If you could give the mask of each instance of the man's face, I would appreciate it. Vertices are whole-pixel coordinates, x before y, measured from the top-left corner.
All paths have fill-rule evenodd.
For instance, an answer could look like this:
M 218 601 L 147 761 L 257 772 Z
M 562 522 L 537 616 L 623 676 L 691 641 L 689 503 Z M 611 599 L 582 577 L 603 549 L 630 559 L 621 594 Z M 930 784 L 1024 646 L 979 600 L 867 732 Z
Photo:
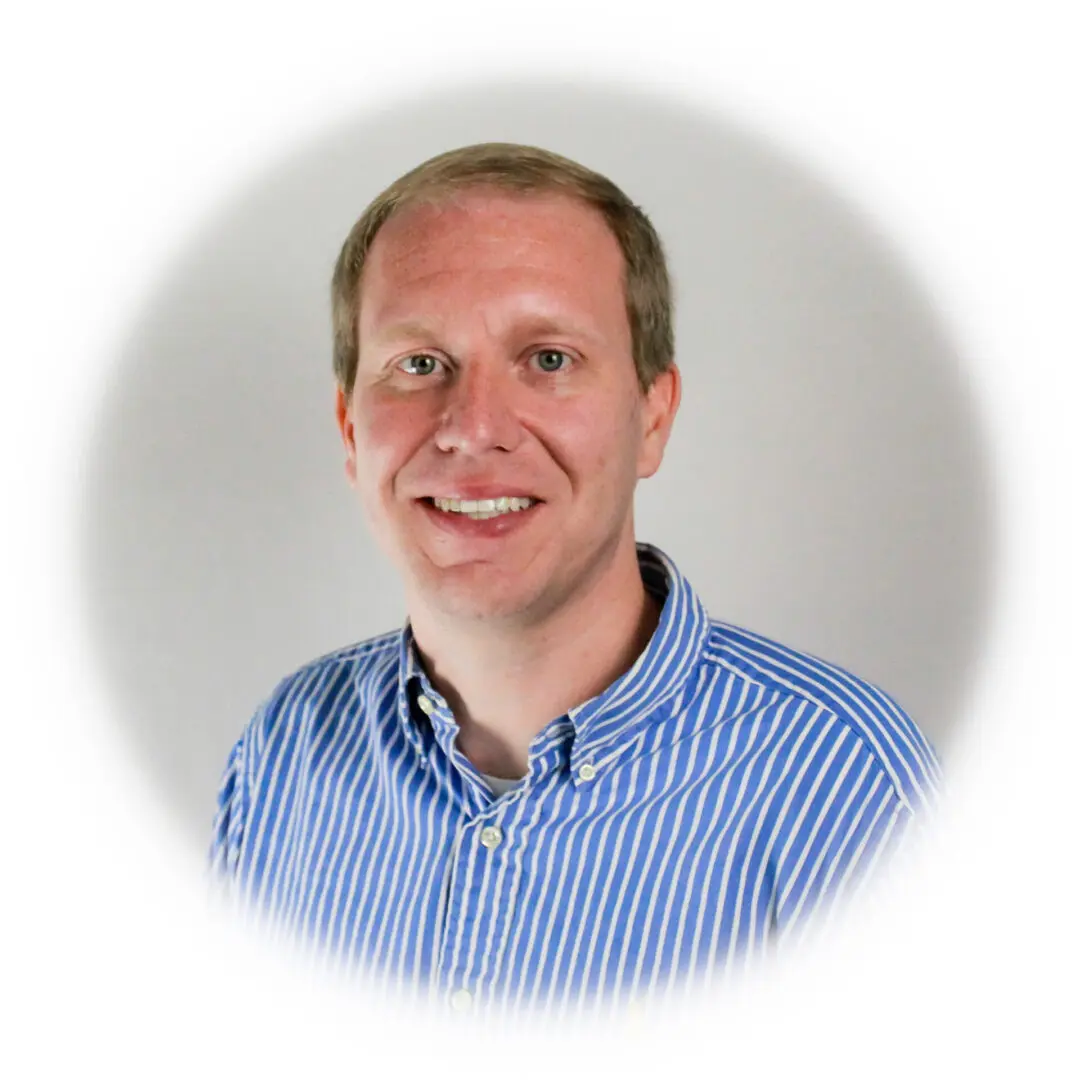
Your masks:
M 404 209 L 383 225 L 369 252 L 361 287 L 358 367 L 351 401 L 338 391 L 338 418 L 348 455 L 347 474 L 358 489 L 377 539 L 403 573 L 409 600 L 454 617 L 535 622 L 549 615 L 601 574 L 618 552 L 634 548 L 632 501 L 637 479 L 657 470 L 680 397 L 678 371 L 665 372 L 643 396 L 636 377 L 623 289 L 621 249 L 599 212 L 564 195 L 517 195 L 477 190 L 440 205 Z M 477 500 L 501 496 L 530 496 L 534 505 L 480 521 L 436 507 L 432 500 L 453 497 Z

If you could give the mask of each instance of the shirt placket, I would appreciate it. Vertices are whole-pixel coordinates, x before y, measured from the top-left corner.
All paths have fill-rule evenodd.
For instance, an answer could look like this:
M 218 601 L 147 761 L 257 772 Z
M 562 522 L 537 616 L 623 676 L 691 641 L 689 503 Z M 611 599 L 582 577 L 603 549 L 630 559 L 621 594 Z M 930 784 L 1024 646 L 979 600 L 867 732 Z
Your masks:
M 508 896 L 512 870 L 512 838 L 507 835 L 506 802 L 494 801 L 479 776 L 452 745 L 458 728 L 444 701 L 429 687 L 425 686 L 417 704 L 431 720 L 441 766 L 461 795 L 459 805 L 461 812 L 447 867 L 445 900 L 439 922 L 439 942 L 434 979 L 436 994 L 457 1011 L 470 1011 L 482 1002 L 486 985 L 491 983 L 490 956 L 502 951 L 503 939 L 509 928 L 509 910 L 498 898 Z
M 461 822 L 450 857 L 447 904 L 444 911 L 436 977 L 439 994 L 456 1011 L 468 1011 L 483 1004 L 495 975 L 491 959 L 503 952 L 512 919 L 510 899 L 514 867 L 514 828 L 507 823 L 510 816 L 503 802 L 496 802 L 485 811 Z

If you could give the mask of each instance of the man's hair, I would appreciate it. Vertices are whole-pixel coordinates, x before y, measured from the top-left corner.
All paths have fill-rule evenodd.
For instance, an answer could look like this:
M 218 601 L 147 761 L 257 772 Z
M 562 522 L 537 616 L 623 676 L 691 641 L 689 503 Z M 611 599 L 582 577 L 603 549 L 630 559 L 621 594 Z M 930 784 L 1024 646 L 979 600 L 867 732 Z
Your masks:
M 540 148 L 510 143 L 483 143 L 452 150 L 429 159 L 394 182 L 370 203 L 350 232 L 339 254 L 332 278 L 333 363 L 337 381 L 349 398 L 354 387 L 359 349 L 357 334 L 361 279 L 367 254 L 379 230 L 394 213 L 416 204 L 436 204 L 466 190 L 485 187 L 518 194 L 564 193 L 599 211 L 618 242 L 624 257 L 623 283 L 635 365 L 641 390 L 647 391 L 657 375 L 671 366 L 674 355 L 672 290 L 661 240 L 646 215 L 608 178 L 569 159 Z

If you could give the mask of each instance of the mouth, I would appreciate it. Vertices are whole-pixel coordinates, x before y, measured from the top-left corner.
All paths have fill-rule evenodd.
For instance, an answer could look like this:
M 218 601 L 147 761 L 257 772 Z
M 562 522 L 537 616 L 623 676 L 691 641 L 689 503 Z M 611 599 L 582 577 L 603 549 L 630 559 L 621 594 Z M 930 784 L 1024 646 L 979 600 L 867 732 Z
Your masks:
M 504 496 L 494 499 L 468 500 L 427 496 L 415 500 L 426 516 L 440 531 L 465 539 L 494 539 L 504 537 L 527 526 L 545 506 L 544 501 L 530 496 Z
M 511 495 L 485 499 L 461 499 L 454 497 L 425 497 L 418 500 L 434 510 L 444 514 L 476 520 L 486 520 L 526 512 L 543 501 L 534 496 Z

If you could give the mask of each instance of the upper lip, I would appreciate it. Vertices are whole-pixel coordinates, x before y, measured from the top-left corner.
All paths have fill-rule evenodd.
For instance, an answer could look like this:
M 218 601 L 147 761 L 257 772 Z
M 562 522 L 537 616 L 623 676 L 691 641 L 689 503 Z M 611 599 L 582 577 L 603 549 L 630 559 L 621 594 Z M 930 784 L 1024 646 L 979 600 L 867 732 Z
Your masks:
M 502 497 L 527 498 L 537 501 L 543 501 L 537 496 L 511 484 L 506 485 L 486 484 L 447 484 L 439 492 L 430 494 L 421 498 L 437 498 L 441 499 L 454 498 L 461 500 L 477 501 L 495 499 Z

